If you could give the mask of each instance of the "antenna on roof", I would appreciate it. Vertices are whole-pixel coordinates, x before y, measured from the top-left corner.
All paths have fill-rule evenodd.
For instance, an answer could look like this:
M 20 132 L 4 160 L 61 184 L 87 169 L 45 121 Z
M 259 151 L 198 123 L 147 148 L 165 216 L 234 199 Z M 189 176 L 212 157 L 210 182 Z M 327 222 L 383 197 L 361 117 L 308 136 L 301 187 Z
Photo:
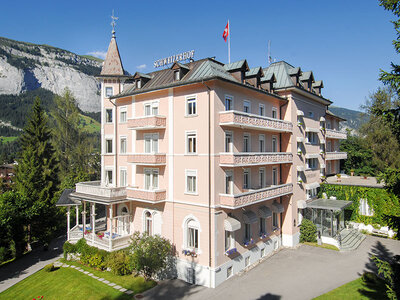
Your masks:
M 268 64 L 269 66 L 272 62 L 271 51 L 271 42 L 272 41 L 268 40 Z

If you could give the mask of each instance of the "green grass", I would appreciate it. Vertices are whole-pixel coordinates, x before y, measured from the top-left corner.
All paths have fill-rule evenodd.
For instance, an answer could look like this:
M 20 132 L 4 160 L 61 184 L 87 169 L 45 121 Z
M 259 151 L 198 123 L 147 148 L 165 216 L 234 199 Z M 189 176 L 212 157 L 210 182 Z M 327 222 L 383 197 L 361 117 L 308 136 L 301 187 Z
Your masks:
M 339 287 L 333 290 L 314 299 L 319 300 L 351 300 L 355 299 L 364 300 L 370 299 L 383 300 L 388 299 L 386 296 L 386 290 L 385 283 L 374 275 L 371 276 L 375 279 L 368 281 L 364 281 L 361 277 L 357 279 Z
M 90 117 L 80 114 L 80 122 L 79 127 L 82 128 L 89 133 L 96 133 L 94 132 L 100 133 L 100 127 L 101 129 L 100 123 Z
M 47 272 L 41 270 L 23 280 L 0 294 L 0 299 L 32 299 L 39 296 L 43 296 L 43 299 L 128 299 L 132 299 L 132 296 L 127 295 L 113 288 L 74 269 L 66 268 L 60 268 L 52 272 Z
M 79 55 L 82 57 L 86 58 L 99 62 L 103 62 L 104 60 L 100 58 L 92 56 L 93 55 Z
M 6 143 L 14 141 L 19 138 L 17 136 L 5 137 L 1 136 L 0 139 L 0 143 Z
M 107 280 L 123 287 L 131 290 L 135 293 L 141 293 L 155 286 L 157 282 L 151 281 L 145 281 L 144 277 L 139 276 L 135 277 L 131 275 L 120 276 L 112 274 L 111 272 L 105 271 L 99 271 L 89 267 L 83 265 L 78 262 L 70 261 L 66 261 L 62 259 L 63 262 L 70 265 L 74 265 L 79 267 L 85 270 L 90 272 L 96 276 L 101 277 Z
M 318 247 L 322 248 L 327 249 L 338 251 L 340 250 L 336 247 L 336 246 L 328 244 L 317 245 L 319 244 L 315 242 L 316 243 L 310 242 L 303 242 L 303 244 L 311 246 Z

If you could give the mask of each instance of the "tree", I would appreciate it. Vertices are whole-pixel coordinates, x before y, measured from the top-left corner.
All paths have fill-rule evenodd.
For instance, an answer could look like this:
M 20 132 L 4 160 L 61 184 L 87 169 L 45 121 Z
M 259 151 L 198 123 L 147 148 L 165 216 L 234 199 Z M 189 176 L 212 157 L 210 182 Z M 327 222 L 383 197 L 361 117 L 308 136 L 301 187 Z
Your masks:
M 316 226 L 311 220 L 307 219 L 303 219 L 300 228 L 300 241 L 301 243 L 306 242 L 317 242 L 317 238 L 316 240 L 317 234 L 317 228 Z
M 377 268 L 378 274 L 382 276 L 385 282 L 386 288 L 386 294 L 388 299 L 394 300 L 400 298 L 400 256 L 395 256 L 392 262 L 386 261 L 375 256 L 372 256 L 371 259 L 375 264 Z
M 59 182 L 58 177 L 58 163 L 55 156 L 55 151 L 51 142 L 51 133 L 47 124 L 47 117 L 42 108 L 40 103 L 40 99 L 36 97 L 30 118 L 20 139 L 22 151 L 18 160 L 16 171 L 15 189 L 26 199 L 29 209 L 26 218 L 28 226 L 28 235 L 32 234 L 32 236 L 45 243 L 48 243 L 52 232 L 57 223 L 57 212 L 55 206 L 55 200 L 54 196 L 58 189 Z M 30 240 L 30 236 L 28 236 L 28 243 Z
M 140 234 L 139 232 L 135 232 L 132 237 L 131 241 L 131 245 L 129 247 L 129 253 L 130 259 L 133 269 L 138 272 L 143 274 L 146 280 L 151 279 L 153 275 L 165 268 L 167 265 L 168 258 L 172 255 L 172 246 L 169 240 L 158 235 L 151 236 L 146 233 Z

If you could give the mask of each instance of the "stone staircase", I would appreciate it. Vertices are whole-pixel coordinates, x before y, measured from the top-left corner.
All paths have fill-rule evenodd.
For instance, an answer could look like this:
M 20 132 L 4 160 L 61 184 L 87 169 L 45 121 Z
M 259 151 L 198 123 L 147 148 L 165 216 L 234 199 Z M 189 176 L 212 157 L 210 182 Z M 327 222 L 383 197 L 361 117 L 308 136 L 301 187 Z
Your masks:
M 364 240 L 366 238 L 364 234 L 363 234 L 357 230 L 353 229 L 345 229 L 341 231 L 341 244 L 340 251 L 351 251 L 357 249 L 359 246 Z

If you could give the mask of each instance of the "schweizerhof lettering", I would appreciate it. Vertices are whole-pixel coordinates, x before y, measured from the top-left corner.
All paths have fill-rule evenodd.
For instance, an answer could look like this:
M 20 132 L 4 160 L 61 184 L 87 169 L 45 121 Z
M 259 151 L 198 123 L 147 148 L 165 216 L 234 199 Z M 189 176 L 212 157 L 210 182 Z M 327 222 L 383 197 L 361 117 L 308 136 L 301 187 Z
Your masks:
M 179 54 L 173 55 L 169 57 L 157 60 L 154 62 L 154 66 L 155 68 L 164 66 L 170 64 L 175 63 L 173 62 L 180 61 L 190 59 L 194 57 L 194 50 L 190 50 L 192 51 L 187 51 Z

